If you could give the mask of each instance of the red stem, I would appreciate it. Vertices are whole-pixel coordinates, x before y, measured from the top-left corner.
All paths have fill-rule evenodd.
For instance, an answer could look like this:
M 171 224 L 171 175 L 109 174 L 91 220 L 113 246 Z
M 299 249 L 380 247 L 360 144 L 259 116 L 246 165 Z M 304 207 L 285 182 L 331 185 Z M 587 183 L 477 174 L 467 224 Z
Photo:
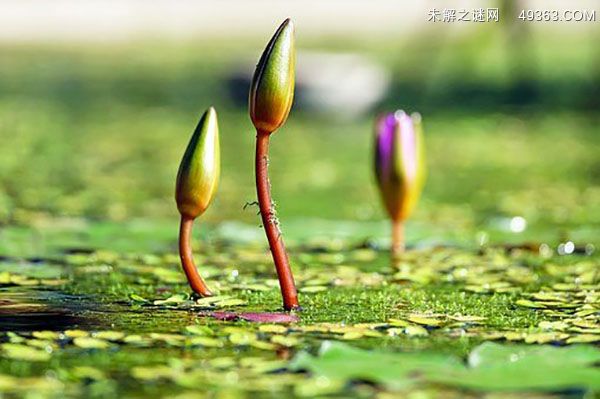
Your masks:
M 182 266 L 192 290 L 203 297 L 212 296 L 212 292 L 208 288 L 199 274 L 193 260 L 193 256 L 191 246 L 191 237 L 192 227 L 194 219 L 183 216 L 181 218 L 179 237 L 179 252 Z
M 277 272 L 285 309 L 290 310 L 299 308 L 297 293 L 282 235 L 277 223 L 270 192 L 270 185 L 268 177 L 268 166 L 269 132 L 257 131 L 256 155 L 255 160 L 255 172 L 258 201 L 263 224 Z
M 405 250 L 404 225 L 403 220 L 393 220 L 392 223 L 392 247 L 391 245 L 392 258 L 396 258 L 400 256 Z

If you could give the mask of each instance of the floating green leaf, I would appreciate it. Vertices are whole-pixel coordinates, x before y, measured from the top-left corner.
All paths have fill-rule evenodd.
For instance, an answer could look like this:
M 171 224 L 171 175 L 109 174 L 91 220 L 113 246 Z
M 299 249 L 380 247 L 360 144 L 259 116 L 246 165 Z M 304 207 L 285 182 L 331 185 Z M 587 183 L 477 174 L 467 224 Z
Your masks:
M 155 305 L 175 305 L 180 304 L 185 302 L 189 299 L 189 295 L 181 293 L 180 294 L 176 294 L 163 300 L 156 300 L 152 303 Z
M 74 345 L 82 348 L 89 349 L 104 349 L 110 346 L 107 341 L 101 339 L 85 337 L 78 337 L 73 340 Z
M 307 370 L 315 375 L 338 381 L 365 380 L 380 384 L 392 389 L 400 389 L 419 383 L 426 382 L 481 391 L 540 391 L 549 392 L 571 388 L 592 389 L 600 389 L 600 369 L 594 366 L 600 359 L 600 350 L 590 346 L 576 346 L 561 348 L 546 346 L 541 347 L 502 345 L 491 343 L 484 343 L 472 351 L 468 359 L 468 367 L 463 366 L 459 359 L 427 352 L 413 353 L 396 353 L 361 350 L 338 342 L 327 342 L 322 345 L 318 358 L 301 351 L 288 367 L 292 370 Z
M 36 362 L 41 361 L 46 361 L 50 359 L 51 355 L 48 351 L 43 350 L 34 348 L 29 346 L 18 344 L 9 343 L 5 343 L 0 345 L 3 355 L 8 358 L 20 360 Z

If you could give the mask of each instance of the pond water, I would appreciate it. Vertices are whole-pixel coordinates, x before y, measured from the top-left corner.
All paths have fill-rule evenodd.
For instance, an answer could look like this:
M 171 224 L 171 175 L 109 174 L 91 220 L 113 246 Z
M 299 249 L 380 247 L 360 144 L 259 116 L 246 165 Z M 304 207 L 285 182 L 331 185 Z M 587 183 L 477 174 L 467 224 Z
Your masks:
M 303 310 L 286 320 L 269 254 L 260 241 L 236 240 L 216 230 L 211 243 L 196 246 L 197 262 L 209 285 L 219 294 L 210 300 L 191 297 L 174 251 L 138 253 L 105 249 L 96 251 L 48 248 L 49 255 L 27 260 L 8 256 L 0 265 L 1 300 L 0 305 L 0 389 L 16 395 L 35 394 L 43 397 L 86 396 L 108 397 L 116 395 L 166 397 L 206 394 L 231 397 L 311 397 L 328 394 L 359 397 L 399 394 L 425 394 L 435 397 L 478 397 L 495 392 L 539 392 L 540 396 L 568 391 L 577 396 L 597 389 L 599 370 L 593 366 L 600 355 L 594 344 L 600 342 L 597 254 L 578 250 L 567 256 L 540 245 L 431 245 L 410 249 L 399 263 L 390 264 L 383 240 L 312 240 L 294 239 L 290 248 Z M 481 352 L 495 360 L 496 378 L 480 375 L 482 368 L 463 366 L 463 361 Z M 529 354 L 529 347 L 562 347 L 566 352 Z M 434 378 L 432 371 L 454 367 L 454 377 Z M 252 323 L 264 313 L 281 315 L 283 320 Z M 515 374 L 513 356 L 531 361 Z M 523 374 L 541 368 L 545 376 L 568 375 L 563 379 Z M 556 366 L 547 359 L 558 356 L 575 359 Z M 328 342 L 340 342 L 333 353 L 327 352 Z M 485 341 L 498 342 L 497 346 L 478 347 Z M 375 360 L 382 349 L 389 358 Z M 410 368 L 395 368 L 395 364 L 410 364 Z M 361 354 L 356 347 L 375 351 Z

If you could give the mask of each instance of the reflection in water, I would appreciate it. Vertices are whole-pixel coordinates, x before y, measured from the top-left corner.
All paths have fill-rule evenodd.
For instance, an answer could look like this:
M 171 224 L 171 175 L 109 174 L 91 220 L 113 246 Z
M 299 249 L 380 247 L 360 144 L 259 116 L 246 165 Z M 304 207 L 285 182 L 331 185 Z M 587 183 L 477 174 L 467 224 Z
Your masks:
M 14 332 L 44 330 L 61 330 L 79 328 L 89 328 L 97 324 L 94 319 L 84 317 L 84 313 L 89 309 L 89 304 L 84 299 L 56 291 L 43 291 L 21 287 L 10 287 L 8 288 L 0 288 L 0 331 L 10 331 Z

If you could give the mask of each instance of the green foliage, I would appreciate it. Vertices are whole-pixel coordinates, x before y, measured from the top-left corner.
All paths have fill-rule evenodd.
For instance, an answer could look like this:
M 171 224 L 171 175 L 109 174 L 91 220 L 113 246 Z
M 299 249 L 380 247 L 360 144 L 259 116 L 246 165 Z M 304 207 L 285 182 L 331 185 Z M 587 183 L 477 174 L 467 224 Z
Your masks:
M 460 359 L 427 352 L 413 353 L 395 353 L 360 350 L 340 342 L 324 342 L 318 357 L 314 357 L 305 352 L 300 352 L 290 365 L 291 370 L 306 370 L 317 376 L 332 380 L 351 381 L 367 381 L 380 384 L 394 390 L 405 389 L 412 386 L 423 384 L 440 384 L 452 387 L 480 391 L 552 391 L 572 389 L 600 389 L 600 369 L 594 366 L 600 359 L 600 350 L 593 347 L 575 346 L 566 348 L 519 346 L 506 346 L 493 343 L 486 343 L 474 348 L 470 354 L 468 366 L 464 366 Z
M 11 394 L 21 394 L 25 385 L 39 396 L 85 395 L 90 384 L 110 397 L 135 393 L 154 397 L 177 392 L 210 394 L 234 389 L 241 396 L 254 395 L 312 396 L 329 393 L 358 398 L 366 388 L 369 393 L 399 389 L 410 395 L 428 389 L 436 395 L 465 395 L 467 390 L 487 392 L 506 389 L 528 396 L 530 390 L 555 392 L 570 388 L 594 388 L 598 370 L 590 367 L 598 355 L 591 345 L 600 341 L 597 255 L 543 256 L 528 249 L 488 248 L 484 250 L 433 248 L 408 251 L 400 264 L 390 265 L 387 252 L 356 246 L 354 240 L 318 241 L 290 247 L 304 310 L 277 322 L 255 323 L 251 320 L 265 321 L 281 310 L 278 286 L 266 247 L 246 238 L 237 242 L 225 234 L 196 251 L 218 295 L 200 299 L 190 295 L 174 249 L 154 252 L 86 251 L 59 253 L 33 260 L 0 260 L 0 327 L 0 387 Z M 333 359 L 300 355 L 311 374 L 287 372 L 287 357 L 300 352 L 315 353 L 324 341 L 347 342 L 354 346 Z M 347 384 L 348 380 L 368 380 L 378 384 L 368 388 Z M 157 246 L 168 248 L 175 235 Z M 547 343 L 569 346 L 557 350 Z M 461 358 L 469 358 L 469 367 L 464 366 Z M 235 316 L 222 322 L 221 315 Z M 299 368 L 297 359 L 290 367 Z
M 345 120 L 296 110 L 270 149 L 275 168 L 271 177 L 304 307 L 299 323 L 258 325 L 239 319 L 229 322 L 207 317 L 214 312 L 277 312 L 279 293 L 255 208 L 241 209 L 255 198 L 252 169 L 254 130 L 245 109 L 237 108 L 225 90 L 229 70 L 241 65 L 230 56 L 247 50 L 252 61 L 264 46 L 264 38 L 251 44 L 220 42 L 172 46 L 159 43 L 73 49 L 1 46 L 0 74 L 0 395 L 42 397 L 185 397 L 196 394 L 224 397 L 313 397 L 328 394 L 344 397 L 387 397 L 387 387 L 410 386 L 400 395 L 464 398 L 471 391 L 491 392 L 500 389 L 544 391 L 593 388 L 597 396 L 598 371 L 590 366 L 600 338 L 597 255 L 583 255 L 600 236 L 597 118 L 571 106 L 595 81 L 587 47 L 593 40 L 546 39 L 536 55 L 540 106 L 570 102 L 571 108 L 551 111 L 539 108 L 507 112 L 494 106 L 511 84 L 502 61 L 502 42 L 481 36 L 452 43 L 452 52 L 427 63 L 429 53 L 441 54 L 434 40 L 376 43 L 344 40 L 313 43 L 303 40 L 302 48 L 354 50 L 379 60 L 394 73 L 392 91 L 382 106 L 391 110 L 406 105 L 422 110 L 426 119 L 429 181 L 413 219 L 407 225 L 409 251 L 404 262 L 392 267 L 387 261 L 388 229 L 373 184 L 371 166 L 372 120 L 368 117 Z M 219 109 L 224 171 L 219 194 L 197 232 L 195 253 L 221 296 L 204 301 L 189 296 L 176 252 L 177 215 L 171 198 L 178 164 L 198 112 L 212 104 Z M 324 341 L 349 342 L 359 350 L 345 347 L 341 366 L 322 371 L 341 376 L 362 365 L 347 358 L 382 357 L 401 372 L 372 372 L 384 362 L 368 360 L 373 368 L 348 378 L 387 378 L 378 386 L 319 379 L 320 369 L 309 375 L 287 371 L 288 359 L 298 352 L 315 353 Z M 472 87 L 483 87 L 494 101 L 460 111 L 454 106 Z M 557 256 L 557 245 L 571 239 L 576 254 Z M 524 232 L 510 230 L 512 217 L 521 216 L 528 222 Z M 313 366 L 325 360 L 302 355 Z M 418 376 L 406 370 L 427 368 Z M 433 384 L 414 385 L 421 378 Z
M 199 112 L 212 104 L 219 110 L 223 174 L 218 197 L 205 216 L 207 221 L 238 220 L 255 223 L 259 220 L 253 209 L 242 210 L 244 203 L 255 200 L 252 169 L 254 130 L 244 107 L 236 107 L 227 96 L 227 72 L 239 67 L 230 57 L 247 49 L 249 44 L 217 43 L 194 47 L 161 47 L 149 52 L 144 45 L 85 49 L 3 47 L 0 67 L 0 222 L 44 228 L 54 218 L 68 218 L 63 224 L 84 223 L 73 218 L 127 222 L 134 218 L 170 219 L 177 216 L 172 204 L 173 183 L 181 156 Z M 473 236 L 472 230 L 487 229 L 491 217 L 524 215 L 536 240 L 557 239 L 547 226 L 560 226 L 566 234 L 582 234 L 588 241 L 599 234 L 595 229 L 600 216 L 594 204 L 600 202 L 594 170 L 597 162 L 596 121 L 592 115 L 573 111 L 489 113 L 449 111 L 447 106 L 438 106 L 423 115 L 426 120 L 429 181 L 413 220 L 417 223 L 434 224 L 447 235 L 456 233 Z M 294 218 L 312 218 L 376 220 L 383 218 L 370 167 L 373 122 L 369 116 L 347 121 L 296 110 L 271 148 L 271 160 L 279 166 L 272 170 L 271 179 L 286 230 Z M 475 65 L 477 83 L 502 84 L 501 64 L 491 61 L 503 55 L 501 45 L 486 47 L 487 57 L 475 57 L 481 41 L 461 44 L 453 47 L 452 57 L 444 57 L 432 78 L 422 62 L 433 44 L 426 41 L 376 45 L 355 43 L 354 50 L 369 54 L 391 68 L 397 79 L 419 80 L 427 88 L 443 91 L 448 80 L 458 81 L 472 75 L 465 71 L 465 61 Z M 586 40 L 572 46 L 555 40 L 550 51 L 542 46 L 540 66 L 548 76 L 565 82 L 578 77 L 590 82 Z M 393 91 L 384 109 L 394 109 L 404 105 L 424 110 L 416 104 L 406 104 L 405 91 Z M 264 45 L 264 38 L 254 42 L 253 61 Z M 570 62 L 556 62 L 560 54 L 568 54 Z M 554 79 L 544 86 L 555 86 Z

